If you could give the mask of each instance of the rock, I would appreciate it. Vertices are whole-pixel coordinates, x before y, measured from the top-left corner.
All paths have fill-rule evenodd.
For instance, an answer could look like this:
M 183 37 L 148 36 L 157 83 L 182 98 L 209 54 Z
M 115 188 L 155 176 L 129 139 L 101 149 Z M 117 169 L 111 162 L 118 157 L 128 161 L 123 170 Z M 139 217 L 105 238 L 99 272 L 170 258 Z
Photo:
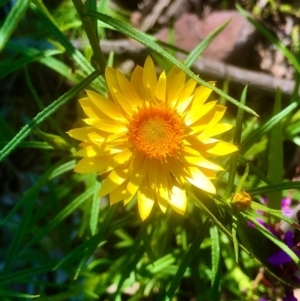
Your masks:
M 239 65 L 245 65 L 254 52 L 254 39 L 256 32 L 254 27 L 236 11 L 217 11 L 211 13 L 205 19 L 200 19 L 194 14 L 184 14 L 180 19 L 175 22 L 175 45 L 187 51 L 193 50 L 203 39 L 224 22 L 228 20 L 231 20 L 225 28 L 213 41 L 203 53 L 203 57 L 211 58 L 217 60 Z M 167 40 L 168 30 L 167 28 L 160 31 L 156 36 L 160 40 L 165 41 Z

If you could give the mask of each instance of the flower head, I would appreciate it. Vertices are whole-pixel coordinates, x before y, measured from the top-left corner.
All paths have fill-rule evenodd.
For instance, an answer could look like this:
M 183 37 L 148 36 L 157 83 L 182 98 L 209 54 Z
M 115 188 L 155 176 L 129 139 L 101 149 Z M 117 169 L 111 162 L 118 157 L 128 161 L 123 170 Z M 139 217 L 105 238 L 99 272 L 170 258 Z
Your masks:
M 106 67 L 105 75 L 109 91 L 108 98 L 91 91 L 86 91 L 87 97 L 79 101 L 88 118 L 83 121 L 89 126 L 68 131 L 69 135 L 81 141 L 81 149 L 76 155 L 83 157 L 74 169 L 79 173 L 85 173 L 96 172 L 100 175 L 107 175 L 103 182 L 98 196 L 109 195 L 111 204 L 124 200 L 125 205 L 137 196 L 139 211 L 143 220 L 148 216 L 156 201 L 164 213 L 170 204 L 177 212 L 184 214 L 187 202 L 186 191 L 191 184 L 210 193 L 215 193 L 215 188 L 211 180 L 216 177 L 215 171 L 222 170 L 220 166 L 211 161 L 212 157 L 230 154 L 238 149 L 232 144 L 218 140 L 216 136 L 232 128 L 231 124 L 219 123 L 225 112 L 226 108 L 215 101 L 205 103 L 211 92 L 209 88 L 202 86 L 196 88 L 196 81 L 192 79 L 186 80 L 186 74 L 175 66 L 167 75 L 164 71 L 157 77 L 152 59 L 148 57 L 143 68 L 138 65 L 134 70 L 129 81 L 120 71 Z

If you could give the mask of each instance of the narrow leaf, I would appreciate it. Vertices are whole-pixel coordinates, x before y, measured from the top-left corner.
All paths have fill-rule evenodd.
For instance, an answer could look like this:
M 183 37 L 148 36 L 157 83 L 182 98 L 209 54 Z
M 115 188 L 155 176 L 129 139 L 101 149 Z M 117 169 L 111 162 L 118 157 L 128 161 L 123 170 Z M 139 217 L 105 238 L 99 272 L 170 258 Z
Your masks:
M 244 154 L 249 148 L 266 134 L 267 134 L 269 130 L 271 130 L 273 126 L 277 124 L 284 118 L 294 110 L 298 107 L 298 103 L 294 102 L 287 107 L 279 113 L 278 114 L 274 116 L 264 124 L 259 127 L 253 131 L 245 138 L 241 144 L 240 149 L 240 153 Z
M 229 175 L 226 190 L 224 194 L 225 199 L 232 193 L 236 172 L 239 156 L 240 151 L 238 149 L 238 151 L 231 155 L 230 160 Z M 233 140 L 233 144 L 234 144 L 239 147 L 241 139 L 243 122 L 244 111 L 240 108 L 238 108 L 238 109 L 235 128 Z M 245 105 L 248 85 L 246 85 L 242 92 L 241 97 L 240 103 L 244 105 Z
M 13 32 L 28 8 L 31 2 L 31 0 L 18 0 L 15 4 L 5 20 L 4 23 L 0 29 L 0 52 L 2 51 Z
M 171 300 L 175 293 L 175 292 L 179 285 L 187 268 L 190 264 L 193 258 L 197 253 L 199 249 L 202 242 L 207 234 L 209 230 L 210 223 L 209 219 L 206 219 L 204 223 L 198 231 L 195 238 L 193 242 L 186 253 L 185 254 L 181 263 L 174 278 L 173 279 L 169 288 L 164 298 L 164 301 L 168 301 Z
M 212 252 L 211 256 L 212 258 L 212 267 L 211 286 L 218 290 L 220 280 L 218 276 L 219 276 L 220 264 L 220 241 L 218 229 L 216 226 L 212 226 L 210 229 L 211 244 Z
M 245 10 L 239 5 L 237 4 L 236 6 L 238 10 L 249 22 L 253 24 L 253 26 L 267 38 L 271 43 L 277 47 L 277 49 L 281 51 L 284 55 L 287 58 L 297 71 L 299 74 L 300 72 L 300 65 L 297 59 L 281 42 L 281 41 L 274 37 L 272 33 L 265 28 L 261 23 L 257 21 Z
M 218 94 L 234 104 L 238 107 L 240 107 L 246 111 L 256 116 L 259 116 L 252 109 L 241 104 L 238 101 L 226 94 L 221 90 L 213 86 L 205 81 L 201 79 L 188 68 L 182 62 L 175 58 L 170 54 L 150 39 L 144 34 L 136 30 L 122 22 L 104 14 L 97 12 L 87 12 L 86 15 L 100 20 L 107 24 L 108 24 L 115 28 L 122 33 L 134 39 L 143 44 L 149 48 L 153 50 L 162 56 L 173 65 L 175 65 L 200 84 L 209 88 L 216 92 Z
M 96 71 L 95 71 L 79 84 L 71 89 L 66 93 L 53 102 L 47 107 L 42 111 L 37 114 L 31 121 L 31 122 L 24 126 L 18 133 L 0 152 L 0 162 L 16 148 L 20 142 L 24 140 L 31 132 L 35 128 L 40 124 L 48 117 L 58 110 L 60 107 L 66 103 L 75 96 L 92 82 L 100 74 Z
M 228 21 L 227 21 L 223 23 L 214 30 L 197 45 L 189 54 L 186 58 L 185 60 L 185 64 L 189 69 L 193 64 L 199 57 L 220 32 L 227 26 L 230 21 L 229 19 Z
M 25 298 L 29 298 L 31 299 L 40 297 L 40 295 L 33 295 L 24 293 L 20 293 L 12 291 L 11 291 L 0 289 L 0 295 L 3 296 L 8 296 L 20 298 L 25 299 Z
M 272 184 L 259 187 L 255 188 L 252 188 L 248 190 L 248 193 L 252 195 L 262 195 L 275 191 L 286 190 L 295 189 L 299 189 L 300 187 L 300 181 L 289 181 L 278 184 Z
M 22 251 L 23 252 L 28 249 L 31 245 L 38 241 L 45 236 L 49 232 L 65 219 L 72 213 L 85 201 L 91 196 L 93 195 L 94 191 L 94 187 L 90 187 L 89 189 L 85 191 L 77 197 L 70 203 L 61 211 L 46 225 L 28 242 Z
M 271 182 L 271 183 L 275 184 L 282 183 L 284 173 L 283 162 L 283 141 L 282 126 L 281 121 L 273 126 L 270 132 L 269 138 L 268 165 L 268 176 Z M 268 205 L 270 208 L 279 209 L 281 204 L 282 195 L 282 191 L 274 191 L 268 195 L 268 201 L 269 199 Z M 281 110 L 281 96 L 280 91 L 277 87 L 276 93 L 273 114 L 275 117 Z

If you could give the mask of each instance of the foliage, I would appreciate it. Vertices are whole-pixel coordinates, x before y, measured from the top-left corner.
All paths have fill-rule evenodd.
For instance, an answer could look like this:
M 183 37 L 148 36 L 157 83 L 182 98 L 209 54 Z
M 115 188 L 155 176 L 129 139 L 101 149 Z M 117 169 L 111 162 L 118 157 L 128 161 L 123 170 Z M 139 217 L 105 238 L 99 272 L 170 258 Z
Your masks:
M 110 7 L 109 1 L 81 0 L 66 1 L 53 11 L 40 0 L 7 1 L 0 1 L 0 7 L 6 15 L 0 30 L 0 71 L 2 99 L 0 122 L 0 159 L 2 166 L 2 188 L 0 222 L 1 227 L 0 288 L 1 300 L 37 299 L 42 301 L 79 300 L 186 300 L 196 296 L 197 300 L 257 300 L 264 295 L 273 295 L 269 288 L 256 281 L 261 266 L 267 273 L 267 278 L 284 290 L 288 287 L 300 287 L 293 275 L 286 277 L 284 271 L 268 263 L 268 257 L 282 248 L 295 265 L 299 267 L 299 256 L 281 239 L 270 231 L 270 227 L 283 221 L 297 232 L 299 228 L 298 221 L 282 214 L 280 202 L 288 191 L 300 188 L 300 182 L 284 179 L 284 165 L 283 140 L 299 145 L 300 118 L 299 95 L 295 92 L 287 105 L 282 103 L 280 89 L 275 93 L 273 112 L 262 121 L 247 101 L 247 86 L 238 100 L 199 77 L 190 68 L 206 47 L 227 24 L 222 25 L 189 54 L 183 62 L 172 56 L 173 49 L 163 48 L 150 37 L 129 25 L 126 12 Z M 165 214 L 155 209 L 143 223 L 138 214 L 136 200 L 125 206 L 118 204 L 110 206 L 107 197 L 98 198 L 101 180 L 96 174 L 80 175 L 73 172 L 76 162 L 75 154 L 77 147 L 74 141 L 64 133 L 76 124 L 82 115 L 76 100 L 84 89 L 91 89 L 101 94 L 108 93 L 103 75 L 107 60 L 114 65 L 114 53 L 107 58 L 103 53 L 98 39 L 113 31 L 133 39 L 146 46 L 152 54 L 165 64 L 175 65 L 200 84 L 210 88 L 237 111 L 237 116 L 228 121 L 235 125 L 233 133 L 225 137 L 240 147 L 238 152 L 219 161 L 226 170 L 218 174 L 216 196 L 195 189 L 190 192 L 187 213 L 182 217 L 169 208 Z M 271 34 L 267 29 L 240 7 L 236 8 L 286 56 L 297 73 L 300 69 L 299 58 Z M 71 43 L 73 37 L 88 39 L 89 45 L 81 52 Z M 289 8 L 281 5 L 273 8 L 291 12 Z M 246 196 L 247 206 L 236 206 Z M 268 196 L 269 206 L 263 205 L 262 198 Z M 293 198 L 300 200 L 299 192 Z

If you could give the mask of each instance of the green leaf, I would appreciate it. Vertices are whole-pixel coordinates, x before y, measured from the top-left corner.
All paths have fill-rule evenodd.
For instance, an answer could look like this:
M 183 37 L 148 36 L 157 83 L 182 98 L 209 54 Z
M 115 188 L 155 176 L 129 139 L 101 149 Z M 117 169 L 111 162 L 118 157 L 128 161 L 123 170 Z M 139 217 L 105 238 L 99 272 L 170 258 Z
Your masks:
M 300 230 L 300 225 L 297 223 L 292 219 L 283 214 L 281 210 L 272 209 L 267 207 L 267 206 L 254 202 L 251 204 L 251 208 L 254 210 L 258 210 L 266 213 L 270 215 L 278 218 L 286 222 L 299 230 Z
M 100 182 L 96 182 L 94 188 L 94 194 L 93 194 L 91 210 L 90 217 L 90 230 L 92 235 L 95 235 L 96 233 L 98 222 L 99 215 L 100 211 L 100 202 L 101 198 L 98 195 L 101 185 L 101 183 Z
M 160 258 L 155 261 L 150 263 L 146 266 L 146 270 L 150 272 L 151 274 L 155 275 L 158 273 L 163 271 L 164 269 L 173 264 L 176 262 L 176 259 L 173 254 L 168 254 Z
M 10 1 L 11 0 L 0 0 L 0 7 L 4 6 L 6 3 Z
M 260 32 L 274 45 L 279 49 L 290 62 L 294 67 L 296 69 L 299 74 L 300 72 L 300 65 L 296 57 L 281 43 L 278 39 L 273 36 L 273 34 L 251 16 L 247 11 L 243 9 L 240 5 L 236 4 L 236 6 L 239 12 L 251 23 L 252 23 L 255 28 Z
M 231 155 L 230 160 L 229 175 L 226 190 L 224 194 L 225 199 L 233 192 L 233 188 L 236 172 L 238 161 L 240 155 L 239 154 L 239 149 L 238 151 Z M 233 144 L 239 147 L 241 139 L 242 134 L 243 118 L 244 112 L 245 111 L 240 108 L 238 108 L 238 109 L 235 128 L 233 140 Z M 245 105 L 248 85 L 246 85 L 241 95 L 241 101 L 240 99 L 241 104 Z
M 251 146 L 265 135 L 270 130 L 284 118 L 294 110 L 298 107 L 298 103 L 294 102 L 274 116 L 264 124 L 259 127 L 251 132 L 242 142 L 240 148 L 240 153 L 244 154 Z
M 235 259 L 235 260 L 238 264 L 239 255 L 239 251 L 238 247 L 239 245 L 238 243 L 236 233 L 237 235 L 238 221 L 234 215 L 232 217 L 232 237 L 234 249 Z
M 57 163 L 48 169 L 37 181 L 31 188 L 27 190 L 22 198 L 18 202 L 5 218 L 0 222 L 0 225 L 6 224 L 9 219 L 25 204 L 29 203 L 38 193 L 43 185 L 45 184 L 48 179 L 51 179 L 69 170 L 66 166 L 71 167 L 69 168 L 74 168 L 75 164 L 75 160 L 62 164 L 62 161 L 57 162 Z
M 18 254 L 19 249 L 23 240 L 23 238 L 27 231 L 31 216 L 32 216 L 33 206 L 35 202 L 37 195 L 32 195 L 30 201 L 31 202 L 26 203 L 24 213 L 22 217 L 22 220 L 18 228 L 17 232 L 14 236 L 12 243 L 9 248 L 8 251 L 7 256 L 5 260 L 3 271 L 4 274 L 7 274 L 11 268 L 13 263 L 15 260 Z
M 15 52 L 16 53 L 20 53 L 25 55 L 20 58 L 4 61 L 1 64 L 0 79 L 3 78 L 11 73 L 16 71 L 25 66 L 35 61 L 49 61 L 49 64 L 53 70 L 56 66 L 58 61 L 61 66 L 63 64 L 57 60 L 50 57 L 63 52 L 60 50 L 50 50 L 40 51 L 33 48 L 27 47 L 22 43 L 12 42 L 8 42 L 6 48 Z M 68 74 L 63 70 L 60 65 L 60 69 L 64 71 L 63 74 Z M 52 67 L 50 63 L 54 63 L 55 63 Z M 70 78 L 70 72 L 68 76 Z
M 197 45 L 189 54 L 186 58 L 185 60 L 185 64 L 189 69 L 193 64 L 199 57 L 220 32 L 227 26 L 230 21 L 229 19 L 228 21 L 227 21 L 223 23 L 214 30 Z
M 37 114 L 31 121 L 20 130 L 17 134 L 0 152 L 0 162 L 14 150 L 18 145 L 21 142 L 31 133 L 33 129 L 43 122 L 46 118 L 50 116 L 55 112 L 63 105 L 75 96 L 92 82 L 100 74 L 96 71 L 95 71 L 79 84 L 71 89 L 66 93 L 61 96 L 42 111 Z
M 53 147 L 52 146 L 45 142 L 37 141 L 24 141 L 20 143 L 19 143 L 17 147 L 20 148 L 27 148 L 44 149 L 51 149 L 52 151 Z M 0 147 L 5 147 L 5 145 L 10 141 L 1 141 L 0 143 Z
M 205 81 L 201 79 L 188 68 L 182 62 L 175 58 L 162 48 L 150 39 L 144 34 L 121 22 L 108 16 L 98 12 L 87 12 L 86 15 L 100 20 L 110 25 L 115 28 L 122 33 L 134 39 L 143 44 L 149 48 L 153 50 L 162 56 L 168 61 L 182 70 L 188 75 L 200 84 L 209 88 L 216 92 L 218 94 L 222 96 L 226 99 L 234 104 L 238 107 L 240 107 L 244 110 L 256 116 L 259 116 L 252 109 L 241 104 L 238 101 L 226 94 L 221 90 L 213 86 Z
M 300 181 L 286 181 L 288 182 L 283 182 L 279 184 L 272 184 L 250 189 L 247 192 L 252 195 L 263 195 L 271 192 L 285 190 L 296 189 L 300 189 Z
M 20 298 L 29 298 L 31 299 L 40 297 L 40 295 L 33 295 L 24 293 L 20 293 L 12 291 L 11 291 L 0 289 L 0 295 L 3 296 L 8 296 Z
M 273 126 L 270 132 L 269 144 L 268 153 L 268 178 L 270 179 L 271 183 L 275 184 L 282 183 L 283 178 L 284 174 L 283 161 L 283 139 L 282 126 L 281 121 Z M 268 195 L 268 201 L 269 199 L 268 205 L 270 208 L 279 209 L 281 205 L 282 193 L 281 191 L 274 191 Z M 281 98 L 280 91 L 277 87 L 276 93 L 273 114 L 275 117 L 281 110 Z
M 298 267 L 299 265 L 299 263 L 300 261 L 298 257 L 286 244 L 281 241 L 276 237 L 267 229 L 262 225 L 253 217 L 248 213 L 240 213 L 243 215 L 254 224 L 255 224 L 256 228 L 267 238 L 284 251 L 294 262 Z
M 69 40 L 43 11 L 35 5 L 31 3 L 31 8 L 37 15 L 47 28 L 54 36 L 57 40 L 65 49 L 84 72 L 85 74 L 89 74 L 94 71 L 94 69 L 79 50 L 75 48 Z M 99 77 L 95 79 L 95 81 L 101 89 L 105 90 L 105 85 L 103 80 L 104 79 Z M 98 71 L 98 75 L 102 74 Z
M 77 267 L 74 278 L 76 279 L 78 276 L 83 267 L 94 252 L 98 246 L 100 242 L 102 242 L 104 236 L 108 230 L 112 220 L 115 214 L 117 206 L 109 206 L 107 212 L 107 213 L 103 222 L 100 226 L 100 230 L 99 231 L 93 238 L 88 245 L 82 258 Z
M 217 292 L 219 291 L 219 288 L 221 279 L 220 274 L 220 260 L 221 258 L 220 253 L 221 255 L 220 246 L 220 241 L 218 229 L 216 226 L 212 226 L 210 229 L 211 244 L 212 254 L 211 253 L 212 261 L 212 268 L 211 273 L 212 271 L 211 281 L 212 291 Z M 215 301 L 218 298 L 214 298 Z
M 191 263 L 193 258 L 195 257 L 198 252 L 201 244 L 208 232 L 209 231 L 210 223 L 209 219 L 206 219 L 202 226 L 201 227 L 197 232 L 196 236 L 193 242 L 186 253 L 185 254 L 181 263 L 177 271 L 175 276 L 172 281 L 170 286 L 163 300 L 167 301 L 171 300 L 175 293 L 175 292 L 179 285 L 187 268 L 190 264 Z
M 46 225 L 26 244 L 22 251 L 23 252 L 36 242 L 38 241 L 45 236 L 54 228 L 71 214 L 85 201 L 94 194 L 94 187 L 91 187 L 85 191 L 77 197 L 71 202 L 62 210 Z
M 104 75 L 106 64 L 106 60 L 104 55 L 101 49 L 98 35 L 97 24 L 97 19 L 93 19 L 90 17 L 83 17 L 86 10 L 96 11 L 96 7 L 97 5 L 96 1 L 92 0 L 87 0 L 82 7 L 82 1 L 80 0 L 72 0 L 75 7 L 81 19 L 84 28 L 92 49 L 93 51 L 93 56 L 96 69 L 100 69 Z
M 236 189 L 236 192 L 241 192 L 243 189 L 242 188 L 245 181 L 248 175 L 249 171 L 249 166 L 250 165 L 246 164 L 246 168 L 243 175 L 240 179 Z
M 0 285 L 8 284 L 11 283 L 15 284 L 18 281 L 31 277 L 35 275 L 38 275 L 52 270 L 55 265 L 53 262 L 36 267 L 22 270 L 21 270 L 7 274 L 3 275 L 3 273 L 0 277 Z
M 18 0 L 15 4 L 5 20 L 0 30 L 0 52 L 2 51 L 13 32 L 18 25 L 18 24 L 28 8 L 31 2 L 31 0 Z

